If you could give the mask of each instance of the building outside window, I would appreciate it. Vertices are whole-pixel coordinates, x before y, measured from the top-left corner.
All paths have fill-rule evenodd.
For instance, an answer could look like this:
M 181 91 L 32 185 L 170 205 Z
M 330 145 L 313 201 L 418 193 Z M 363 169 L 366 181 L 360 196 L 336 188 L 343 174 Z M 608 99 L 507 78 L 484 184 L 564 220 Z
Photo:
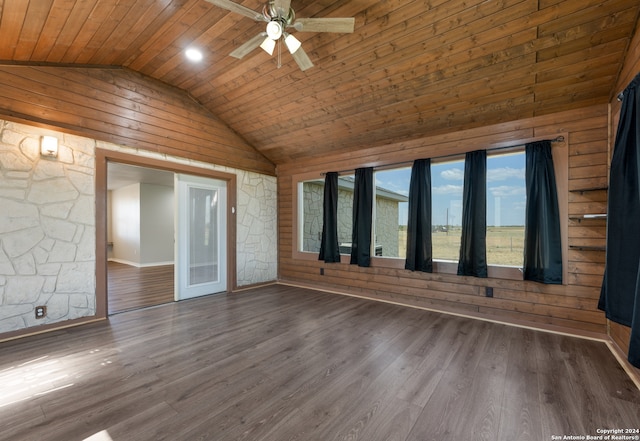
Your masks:
M 375 172 L 376 202 L 374 216 L 374 234 L 376 247 L 376 256 L 396 258 L 406 258 L 406 240 L 408 209 L 408 198 L 411 170 L 410 166 L 394 169 Z
M 406 242 L 400 245 L 399 224 L 401 205 L 404 205 L 405 230 L 406 232 L 406 205 L 408 200 L 406 196 L 377 186 L 375 208 L 377 233 L 374 233 L 375 239 L 375 256 L 404 257 L 400 253 Z M 308 252 L 319 252 L 321 242 L 323 205 L 324 181 L 319 179 L 301 182 L 301 218 L 300 222 L 301 232 L 301 250 Z M 341 254 L 350 254 L 351 250 L 354 179 L 353 175 L 340 176 L 338 182 L 338 238 Z

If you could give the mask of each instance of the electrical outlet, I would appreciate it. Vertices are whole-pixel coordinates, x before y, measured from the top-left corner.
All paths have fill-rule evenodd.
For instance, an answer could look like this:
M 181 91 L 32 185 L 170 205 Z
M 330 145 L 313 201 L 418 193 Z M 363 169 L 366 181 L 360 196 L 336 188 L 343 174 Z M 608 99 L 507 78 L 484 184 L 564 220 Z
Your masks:
M 35 309 L 35 318 L 38 319 L 44 318 L 46 315 L 46 306 L 36 306 Z
M 324 268 L 320 268 L 320 275 L 324 275 Z
M 492 298 L 493 296 L 493 287 L 486 287 L 486 289 L 485 293 L 486 297 L 488 297 Z

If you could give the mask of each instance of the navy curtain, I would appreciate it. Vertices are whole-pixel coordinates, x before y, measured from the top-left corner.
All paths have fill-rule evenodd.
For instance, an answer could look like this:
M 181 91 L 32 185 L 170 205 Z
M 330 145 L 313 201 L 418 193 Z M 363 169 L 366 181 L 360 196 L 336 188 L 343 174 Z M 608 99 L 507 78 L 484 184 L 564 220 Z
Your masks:
M 525 144 L 526 164 L 526 204 L 523 279 L 548 284 L 561 284 L 563 271 L 562 264 L 562 253 L 560 219 L 555 178 L 550 141 L 540 141 Z
M 631 338 L 629 344 L 628 360 L 635 366 L 640 368 L 640 230 L 638 226 L 640 218 L 640 92 L 640 73 L 623 92 L 622 105 L 619 123 L 617 130 L 610 172 L 610 180 L 608 194 L 608 215 L 605 271 L 598 308 L 605 311 L 607 319 L 631 327 Z
M 325 176 L 323 207 L 323 224 L 321 244 L 319 255 L 319 260 L 323 260 L 328 263 L 336 262 L 340 262 L 340 257 L 338 239 L 337 216 L 338 190 L 338 172 L 328 172 Z
M 467 153 L 465 157 L 465 169 L 463 194 L 462 231 L 460 253 L 457 274 L 485 278 L 487 277 L 486 240 L 486 150 L 481 150 Z
M 432 260 L 432 238 L 431 234 L 432 226 L 431 174 L 430 159 L 421 159 L 414 161 L 412 168 L 409 192 L 408 211 L 407 239 L 405 269 L 413 271 L 432 272 L 433 267 Z
M 372 216 L 373 192 L 373 168 L 364 168 L 356 169 L 355 178 L 353 202 L 352 246 L 350 263 L 365 267 L 370 266 L 371 252 Z

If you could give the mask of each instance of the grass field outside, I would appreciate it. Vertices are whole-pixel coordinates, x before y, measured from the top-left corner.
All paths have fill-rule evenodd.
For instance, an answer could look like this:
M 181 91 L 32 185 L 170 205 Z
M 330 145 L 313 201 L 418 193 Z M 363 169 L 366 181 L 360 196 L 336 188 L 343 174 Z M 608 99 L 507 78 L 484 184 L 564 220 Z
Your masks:
M 489 265 L 502 265 L 522 267 L 523 263 L 524 247 L 524 226 L 507 226 L 501 227 L 489 226 L 487 229 L 487 260 Z M 432 247 L 433 259 L 440 260 L 458 261 L 460 249 L 461 231 L 461 227 L 449 227 L 448 231 L 436 231 L 432 233 Z M 399 256 L 406 256 L 406 226 L 400 226 L 399 233 Z

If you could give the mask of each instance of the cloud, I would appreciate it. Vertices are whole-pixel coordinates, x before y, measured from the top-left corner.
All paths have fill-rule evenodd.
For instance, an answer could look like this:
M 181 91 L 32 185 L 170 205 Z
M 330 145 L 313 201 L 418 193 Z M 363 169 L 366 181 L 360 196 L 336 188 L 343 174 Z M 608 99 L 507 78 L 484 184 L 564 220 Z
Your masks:
M 525 180 L 525 168 L 499 167 L 501 168 L 492 168 L 487 170 L 487 182 L 505 181 L 511 179 Z M 459 168 L 452 168 L 440 172 L 440 177 L 446 180 L 453 181 L 464 181 L 464 170 Z
M 487 169 L 487 182 L 503 181 L 514 178 L 524 180 L 525 178 L 525 168 L 519 168 L 503 167 L 501 168 Z
M 489 190 L 494 197 L 510 197 L 517 196 L 515 197 L 524 196 L 526 192 L 524 187 L 518 186 L 499 186 L 495 187 L 490 187 Z
M 454 185 L 448 184 L 450 185 L 434 186 L 432 189 L 432 193 L 438 195 L 453 194 L 457 194 L 462 195 L 463 187 L 462 185 Z
M 441 177 L 446 180 L 451 180 L 462 181 L 464 178 L 464 173 L 462 169 L 456 168 L 445 170 L 440 173 Z
M 376 178 L 376 187 L 394 192 L 400 194 L 407 196 L 409 191 L 409 182 L 404 180 L 400 181 L 391 181 L 393 180 L 383 181 Z
M 526 201 L 521 201 L 523 202 L 518 202 L 513 204 L 511 208 L 515 211 L 523 211 L 523 213 L 526 209 Z

